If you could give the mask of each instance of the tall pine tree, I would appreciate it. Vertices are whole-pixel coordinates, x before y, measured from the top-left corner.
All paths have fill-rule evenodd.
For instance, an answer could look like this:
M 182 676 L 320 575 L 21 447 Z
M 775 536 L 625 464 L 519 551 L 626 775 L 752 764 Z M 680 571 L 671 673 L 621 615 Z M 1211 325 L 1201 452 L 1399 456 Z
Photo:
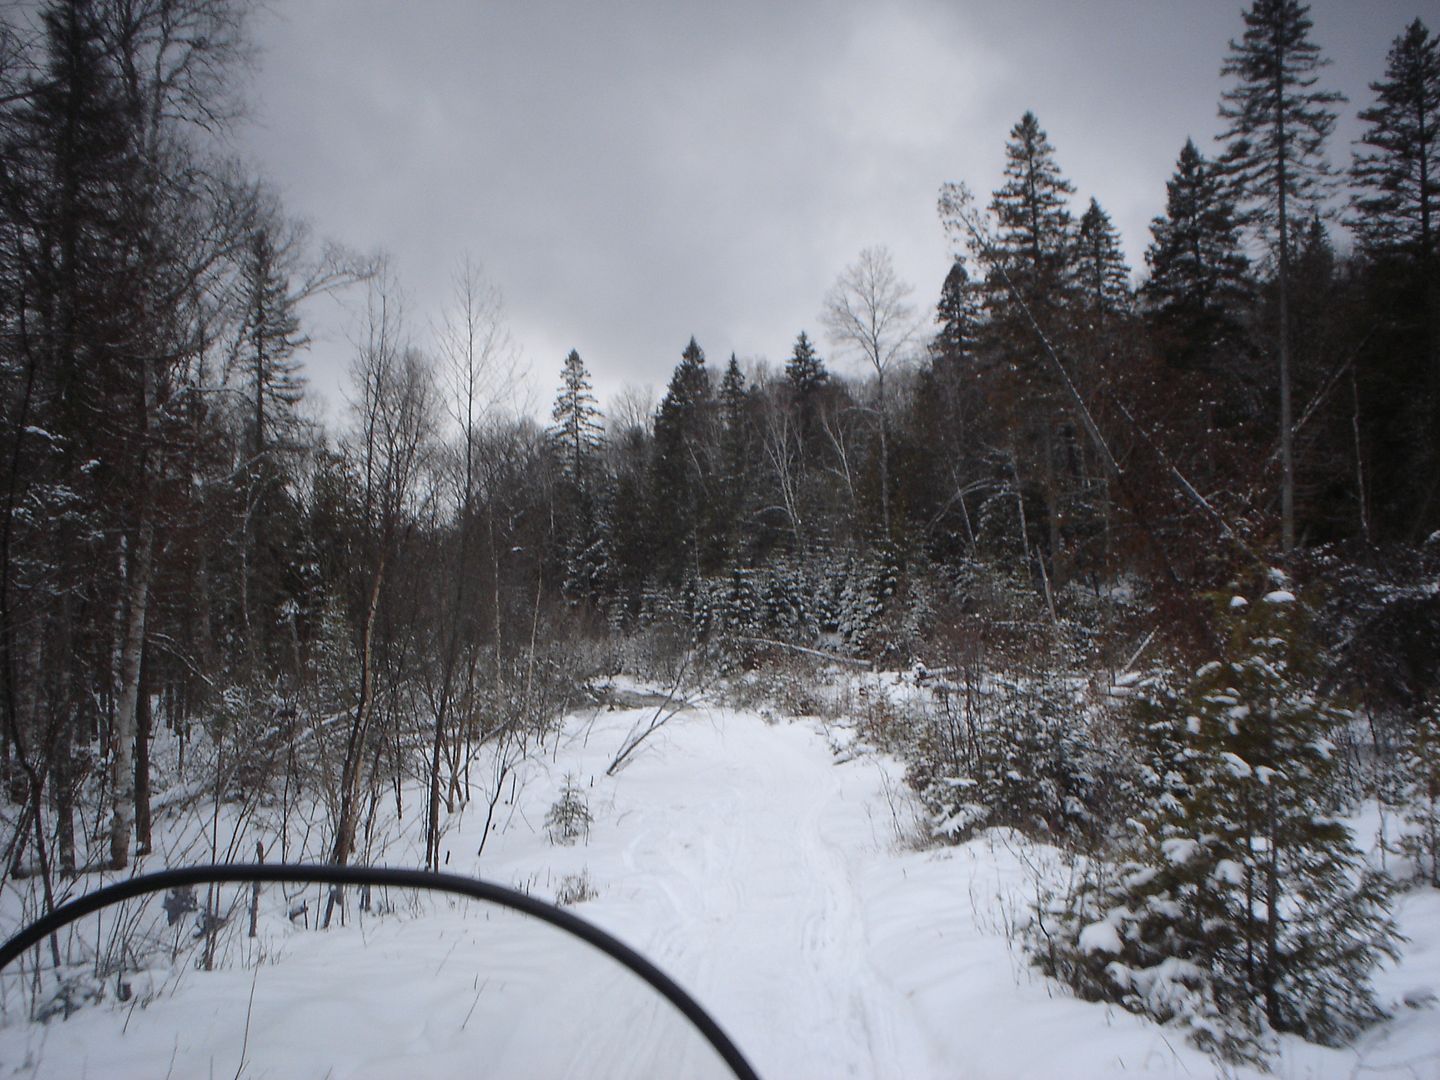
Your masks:
M 1296 0 L 1257 0 L 1244 17 L 1246 29 L 1241 41 L 1232 41 L 1220 74 L 1236 82 L 1222 97 L 1219 115 L 1229 123 L 1221 136 L 1228 145 L 1225 163 L 1238 194 L 1252 207 L 1251 219 L 1271 245 L 1275 260 L 1278 295 L 1279 431 L 1282 473 L 1281 545 L 1287 555 L 1295 545 L 1295 481 L 1290 308 L 1292 225 L 1298 211 L 1306 214 L 1328 190 L 1329 171 L 1323 148 L 1337 117 L 1332 107 L 1344 98 L 1337 93 L 1317 89 L 1318 71 L 1326 62 L 1309 36 L 1312 26 L 1307 6 Z
M 561 470 L 561 504 L 557 515 L 565 561 L 563 592 L 573 602 L 586 601 L 597 604 L 610 590 L 611 537 L 607 509 L 599 474 L 599 457 L 603 442 L 602 416 L 592 392 L 589 375 L 577 351 L 572 349 L 562 365 L 561 384 L 552 411 L 553 424 L 547 434 Z
M 940 328 L 932 344 L 932 355 L 938 365 L 957 365 L 972 358 L 979 330 L 980 306 L 976 288 L 970 277 L 963 258 L 956 257 L 944 280 L 936 310 L 936 320 Z
M 577 351 L 572 349 L 562 365 L 561 385 L 552 410 L 553 425 L 548 433 L 558 455 L 565 475 L 578 487 L 586 488 L 591 470 L 591 463 L 601 448 L 603 437 L 601 414 L 592 391 L 589 374 Z
M 1363 248 L 1372 253 L 1400 253 L 1416 261 L 1427 278 L 1434 273 L 1437 246 L 1440 242 L 1440 39 L 1433 37 L 1418 17 L 1392 45 L 1383 79 L 1370 85 L 1377 101 L 1358 115 L 1367 127 L 1354 156 L 1351 175 L 1360 190 L 1353 196 L 1351 223 Z
M 1012 129 L 1005 150 L 1004 184 L 994 192 L 991 207 L 997 226 L 996 247 L 988 254 L 995 302 L 1005 307 L 1010 301 L 1005 281 L 993 279 L 1003 276 L 1030 305 L 1048 306 L 1060 296 L 1069 262 L 1073 225 L 1066 198 L 1075 192 L 1072 184 L 1062 175 L 1054 157 L 1054 148 L 1032 112 L 1027 111 Z
M 1391 530 L 1415 540 L 1440 528 L 1440 409 L 1440 43 L 1417 18 L 1393 44 L 1383 80 L 1371 84 L 1376 103 L 1359 114 L 1367 126 L 1350 172 L 1358 188 L 1352 200 L 1350 222 L 1366 260 L 1364 269 L 1376 332 L 1362 372 L 1362 406 L 1372 432 L 1371 468 L 1379 518 Z
M 1076 233 L 1073 271 L 1080 302 L 1083 308 L 1101 320 L 1129 312 L 1132 299 L 1129 282 L 1130 269 L 1125 262 L 1118 233 L 1109 216 L 1093 197 L 1081 218 Z
M 1187 139 L 1167 187 L 1166 212 L 1151 222 L 1152 241 L 1145 256 L 1150 273 L 1141 291 L 1167 360 L 1181 367 L 1203 366 L 1240 336 L 1242 307 L 1250 300 L 1249 262 L 1241 247 L 1241 232 L 1235 208 L 1219 170 Z
M 714 395 L 703 351 L 692 336 L 684 351 L 656 414 L 651 485 L 652 534 L 658 555 L 658 569 L 665 582 L 676 585 L 688 575 L 710 569 L 701 565 L 701 530 L 711 482 L 711 427 L 714 409 Z

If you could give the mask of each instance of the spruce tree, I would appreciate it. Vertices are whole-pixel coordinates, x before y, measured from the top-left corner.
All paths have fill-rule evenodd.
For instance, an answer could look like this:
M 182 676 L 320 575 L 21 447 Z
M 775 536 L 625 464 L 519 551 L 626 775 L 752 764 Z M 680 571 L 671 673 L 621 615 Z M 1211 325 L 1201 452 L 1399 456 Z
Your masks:
M 746 412 L 747 398 L 746 380 L 739 366 L 737 357 L 732 353 L 719 386 L 719 401 L 723 424 L 727 430 L 737 431 L 743 426 Z
M 983 470 L 976 417 L 979 413 L 976 378 L 981 333 L 980 288 L 971 279 L 962 256 L 955 258 L 944 280 L 934 316 L 939 328 L 928 348 L 928 363 L 921 367 L 908 402 L 908 421 L 902 433 L 900 496 L 912 520 L 920 523 L 931 558 L 946 559 L 974 544 L 966 507 L 967 490 Z
M 579 487 L 586 488 L 591 470 L 590 464 L 603 442 L 601 414 L 593 394 L 588 373 L 577 351 L 572 349 L 562 365 L 561 385 L 552 410 L 553 425 L 548 433 L 559 454 L 562 469 L 569 480 Z
M 1092 196 L 1086 212 L 1082 216 L 1076 233 L 1073 271 L 1080 302 L 1085 309 L 1102 319 L 1126 313 L 1131 307 L 1130 270 L 1125 262 L 1118 233 L 1109 216 Z
M 303 423 L 298 412 L 305 386 L 296 352 L 306 346 L 286 268 L 286 253 L 275 241 L 273 228 L 263 223 L 250 232 L 239 264 L 245 301 L 235 362 L 240 389 L 246 398 L 248 417 L 242 417 L 242 449 L 245 506 L 240 533 L 240 614 L 250 670 L 241 677 L 255 689 L 254 680 L 266 676 L 283 607 L 291 601 L 285 582 L 300 518 L 290 487 L 298 467 L 298 452 L 304 443 Z
M 802 330 L 797 337 L 790 358 L 786 361 L 785 372 L 786 381 L 793 398 L 798 401 L 808 399 L 818 392 L 827 382 L 829 377 L 823 361 L 815 351 L 807 333 Z
M 1391 47 L 1384 79 L 1371 85 L 1376 101 L 1359 115 L 1367 126 L 1351 167 L 1356 188 L 1349 221 L 1367 261 L 1363 268 L 1377 330 L 1363 370 L 1361 407 L 1376 433 L 1371 448 L 1374 499 L 1382 521 L 1412 539 L 1428 535 L 1440 525 L 1440 500 L 1436 497 L 1440 458 L 1440 427 L 1434 419 L 1440 410 L 1440 43 L 1417 18 Z
M 994 192 L 991 209 L 997 224 L 996 248 L 987 254 L 993 278 L 1003 273 L 1028 303 L 1045 305 L 1055 302 L 1062 292 L 1069 263 L 1073 225 L 1066 198 L 1075 192 L 1072 184 L 1062 176 L 1054 157 L 1054 148 L 1032 112 L 1027 111 L 1012 129 L 1005 150 L 1004 184 Z M 1010 303 L 1004 281 L 992 279 L 990 284 L 1001 307 Z
M 1152 241 L 1145 255 L 1150 274 L 1141 291 L 1167 359 L 1179 366 L 1201 364 L 1239 336 L 1241 311 L 1250 298 L 1249 263 L 1241 247 L 1240 224 L 1220 171 L 1203 157 L 1190 138 L 1186 140 L 1167 188 L 1166 212 L 1151 223 Z
M 698 571 L 701 554 L 701 527 L 705 517 L 712 474 L 710 429 L 714 408 L 713 393 L 703 351 L 692 336 L 684 351 L 656 414 L 650 504 L 653 537 L 661 574 L 671 585 Z
M 1350 175 L 1359 189 L 1351 199 L 1351 224 L 1363 249 L 1372 254 L 1393 253 L 1415 260 L 1428 277 L 1434 273 L 1440 226 L 1440 39 L 1433 37 L 1418 17 L 1391 46 L 1384 78 L 1369 85 L 1377 101 L 1358 116 L 1368 126 L 1355 153 Z
M 958 364 L 972 357 L 979 329 L 980 308 L 977 290 L 971 280 L 963 258 L 956 257 L 944 280 L 936 310 L 936 320 L 940 327 L 932 346 L 932 357 L 942 365 Z
M 614 584 L 612 566 L 614 539 L 612 530 L 613 486 L 606 483 L 600 457 L 603 441 L 602 416 L 592 392 L 589 375 L 577 351 L 571 349 L 562 365 L 561 382 L 552 411 L 552 425 L 546 434 L 560 465 L 561 481 L 556 517 L 558 537 L 564 560 L 563 593 L 572 604 L 604 605 L 612 597 Z
M 990 207 L 996 223 L 996 239 L 981 252 L 987 264 L 988 316 L 984 330 L 985 394 L 993 441 L 1011 465 L 1021 499 L 1036 493 L 1045 509 L 1038 522 L 1049 535 L 1043 549 L 1050 565 L 1037 564 L 1042 592 L 1068 579 L 1075 527 L 1092 532 L 1090 523 L 1070 519 L 1072 509 L 1087 517 L 1086 497 L 1075 498 L 1088 484 L 1084 450 L 1076 440 L 1083 423 L 1036 330 L 1062 349 L 1074 323 L 1067 310 L 1073 295 L 1074 228 L 1066 199 L 1075 189 L 1060 173 L 1052 146 L 1033 113 L 1027 112 L 1012 130 L 1006 148 L 1005 182 L 995 193 Z
M 1184 1026 L 1199 1045 L 1230 1061 L 1265 1059 L 1269 1032 L 1292 1032 L 1328 1045 L 1342 1045 L 1382 1015 L 1369 975 L 1397 942 L 1384 878 L 1366 869 L 1346 824 L 1339 819 L 1339 759 L 1333 739 L 1348 717 L 1323 695 L 1301 608 L 1291 592 L 1273 583 L 1261 602 L 1230 598 L 1221 618 L 1230 631 L 1222 657 L 1201 666 L 1180 694 L 1141 694 L 1142 745 L 1158 751 L 1151 792 L 1133 823 L 1136 837 L 1116 867 L 1099 869 L 1062 910 L 1044 909 L 1031 943 L 1040 964 L 1085 996 L 1118 1001 L 1128 1008 Z
M 1275 258 L 1278 295 L 1279 427 L 1282 473 L 1282 547 L 1287 556 L 1295 542 L 1293 427 L 1290 304 L 1291 227 L 1297 211 L 1310 210 L 1328 191 L 1329 172 L 1323 148 L 1337 118 L 1332 106 L 1344 100 L 1340 94 L 1316 89 L 1318 71 L 1326 62 L 1309 36 L 1312 25 L 1306 5 L 1296 0 L 1257 0 L 1244 15 L 1246 29 L 1241 41 L 1233 41 L 1220 74 L 1235 78 L 1235 85 L 1221 96 L 1220 117 L 1229 123 L 1220 137 L 1228 144 L 1225 164 L 1238 195 L 1252 207 L 1250 219 L 1270 242 Z
M 257 461 L 278 441 L 292 440 L 298 423 L 294 410 L 304 395 L 304 380 L 294 353 L 309 343 L 302 334 L 283 261 L 283 253 L 277 249 L 271 229 L 262 225 L 251 233 L 242 265 L 247 298 L 243 336 L 244 349 L 242 374 L 251 406 L 251 452 Z
M 713 561 L 720 562 L 735 558 L 749 515 L 753 482 L 753 423 L 751 414 L 752 398 L 736 356 L 732 354 L 720 383 L 718 397 L 720 419 L 717 498 L 710 508 L 708 529 L 714 545 L 719 545 Z
M 822 397 L 830 381 L 829 373 L 822 358 L 817 354 L 806 332 L 802 330 L 795 341 L 792 353 L 785 365 L 785 385 L 788 405 L 794 420 L 801 470 L 813 456 L 819 433 L 819 415 Z
M 3 755 L 30 788 L 11 787 L 35 813 L 48 786 L 59 818 L 58 863 L 68 875 L 87 859 L 73 828 L 76 788 L 90 765 L 78 750 L 115 712 L 116 628 L 106 611 L 119 611 L 122 585 L 110 570 L 125 560 L 125 502 L 136 489 L 134 434 L 125 430 L 134 412 L 128 348 L 136 342 L 135 194 L 140 182 L 139 136 L 106 42 L 103 15 L 91 1 L 40 4 L 33 53 L 7 56 L 6 90 L 13 90 L 0 115 L 0 282 L 0 413 L 4 443 L 0 472 L 5 485 L 0 612 L 0 700 L 10 703 Z M 34 710 L 15 708 L 28 699 Z

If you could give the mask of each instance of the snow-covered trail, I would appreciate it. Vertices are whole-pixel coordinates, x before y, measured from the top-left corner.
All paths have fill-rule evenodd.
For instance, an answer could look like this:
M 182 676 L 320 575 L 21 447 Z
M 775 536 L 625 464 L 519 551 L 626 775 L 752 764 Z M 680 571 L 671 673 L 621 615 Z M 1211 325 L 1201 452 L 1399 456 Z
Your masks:
M 1015 923 L 1027 917 L 1037 875 L 1054 872 L 1057 852 L 1000 832 L 955 848 L 912 849 L 918 811 L 897 762 L 880 755 L 839 749 L 853 734 L 808 718 L 771 725 L 753 713 L 714 707 L 681 713 L 660 729 L 613 779 L 603 770 L 643 711 L 602 713 L 571 727 L 548 763 L 551 776 L 532 785 L 523 817 L 538 823 L 566 772 L 588 784 L 596 823 L 584 847 L 546 849 L 548 865 L 587 869 L 601 895 L 576 909 L 651 957 L 701 1000 L 767 1079 L 908 1078 L 1202 1077 L 1221 1074 L 1214 1062 L 1185 1043 L 1182 1036 L 1111 1006 L 1082 1003 L 1051 984 L 1027 963 L 1014 936 Z M 1284 1039 L 1276 1073 L 1295 1076 L 1440 1075 L 1440 1035 L 1424 1033 L 1436 1014 L 1402 1014 L 1392 1029 L 1378 1031 L 1351 1050 L 1332 1050 Z M 608 1075 L 586 1070 L 600 1060 L 618 1065 L 647 1060 L 628 1039 L 652 1045 L 673 1019 L 660 1011 L 648 1038 L 634 1026 L 592 1040 L 575 1055 L 566 1076 Z M 539 853 L 512 829 L 478 870 L 522 880 Z M 1415 896 L 1413 926 L 1440 912 L 1440 893 Z M 1402 980 L 1440 976 L 1439 955 Z M 1241 1067 L 1225 1075 L 1263 1076 Z
M 876 758 L 837 763 L 825 741 L 811 725 L 768 726 L 752 714 L 718 711 L 684 721 L 684 736 L 666 731 L 614 782 L 615 828 L 623 833 L 622 872 L 611 878 L 602 896 L 585 913 L 643 949 L 675 976 L 704 1002 L 742 1047 L 748 1047 L 761 1074 L 778 1077 L 910 1077 L 940 1074 L 940 1064 L 902 995 L 873 966 L 858 882 L 867 862 L 894 845 L 893 826 L 873 816 L 888 780 Z
M 753 713 L 718 707 L 688 708 L 655 732 L 613 778 L 604 769 L 650 710 L 617 710 L 570 717 L 556 738 L 517 768 L 482 856 L 476 857 L 487 808 L 479 802 L 449 818 L 442 846 L 446 868 L 552 897 L 567 877 L 584 874 L 596 896 L 573 909 L 652 959 L 709 1010 L 766 1080 L 1213 1076 L 1217 1067 L 1175 1034 L 1116 1008 L 1079 1002 L 1029 967 L 1012 933 L 1058 853 L 999 831 L 958 847 L 912 848 L 916 809 L 894 760 L 845 747 L 853 732 L 809 718 L 772 724 Z M 67 1022 L 0 1025 L 0 1076 L 476 1076 L 568 1080 L 603 1077 L 725 1077 L 724 1066 L 668 1004 L 602 954 L 539 923 L 483 905 L 389 895 L 390 915 L 352 913 L 346 925 L 321 934 L 292 925 L 285 916 L 297 896 L 267 890 L 261 937 L 241 945 L 264 961 L 212 973 L 195 973 L 187 962 L 135 977 L 137 998 L 83 1009 Z M 1281 1076 L 1440 1076 L 1440 1012 L 1399 1009 L 1399 1016 L 1345 1051 L 1285 1040 L 1275 1071 Z M 1401 927 L 1415 939 L 1404 968 L 1381 979 L 1382 998 L 1396 1000 L 1414 985 L 1440 985 L 1440 891 L 1420 890 L 1402 899 Z M 583 791 L 594 820 L 587 839 L 570 847 L 550 843 L 543 822 L 568 776 Z M 413 812 L 391 826 L 390 863 L 403 864 L 421 827 Z M 0 981 L 0 1010 L 13 1000 L 25 1016 L 24 985 Z

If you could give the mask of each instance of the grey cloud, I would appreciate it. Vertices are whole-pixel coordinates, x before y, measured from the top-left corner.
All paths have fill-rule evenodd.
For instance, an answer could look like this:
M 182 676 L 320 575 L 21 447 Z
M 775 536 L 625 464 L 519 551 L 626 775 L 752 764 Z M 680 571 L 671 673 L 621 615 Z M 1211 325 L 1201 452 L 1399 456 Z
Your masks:
M 566 349 L 579 348 L 604 395 L 631 381 L 663 384 L 691 332 L 716 360 L 733 352 L 781 359 L 801 327 L 816 335 L 820 298 L 838 271 L 866 244 L 888 243 L 921 304 L 932 303 L 949 256 L 933 207 L 940 183 L 964 178 L 982 196 L 998 183 L 1006 133 L 1026 108 L 1037 111 L 1082 202 L 1095 194 L 1121 227 L 1132 265 L 1141 265 L 1149 220 L 1163 205 L 1165 180 L 1187 134 L 1204 144 L 1217 129 L 1218 69 L 1229 39 L 1241 33 L 1240 3 L 1104 0 L 1084 3 L 817 0 L 710 3 L 491 0 L 485 3 L 293 0 L 259 22 L 265 56 L 253 89 L 262 123 L 246 136 L 252 157 L 321 233 L 391 251 L 412 298 L 417 338 L 444 303 L 454 267 L 468 251 L 505 291 L 515 333 L 530 355 L 543 401 Z M 1331 81 L 1363 105 L 1390 41 L 1417 12 L 1403 2 L 1324 0 L 1313 5 L 1317 39 L 1335 60 Z M 332 344 L 316 349 L 316 383 L 324 389 L 347 359 L 339 330 L 320 328 Z M 1337 137 L 1331 156 L 1346 161 L 1353 122 Z

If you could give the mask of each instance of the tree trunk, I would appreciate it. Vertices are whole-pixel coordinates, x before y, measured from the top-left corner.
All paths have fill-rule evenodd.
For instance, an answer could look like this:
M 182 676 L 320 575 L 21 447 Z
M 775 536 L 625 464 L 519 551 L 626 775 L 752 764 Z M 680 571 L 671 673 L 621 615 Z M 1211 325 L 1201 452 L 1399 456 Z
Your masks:
M 373 704 L 373 633 L 385 571 L 385 562 L 383 557 L 372 584 L 362 628 L 360 693 L 348 738 L 341 779 L 341 805 L 331 859 L 335 865 L 346 865 L 352 853 L 358 821 L 358 814 L 365 745 Z
M 150 755 L 150 735 L 152 723 L 148 681 L 148 666 L 142 645 L 135 745 L 135 800 L 136 852 L 138 856 L 148 854 L 152 851 L 151 820 Z
M 889 482 L 888 426 L 883 369 L 877 359 L 877 389 L 879 413 L 879 433 L 880 497 L 884 535 L 887 541 L 892 539 L 889 497 L 890 493 Z
M 115 713 L 112 749 L 112 812 L 110 832 L 110 862 L 113 869 L 122 869 L 128 865 L 134 826 L 136 789 L 134 754 L 140 702 L 140 672 L 153 563 L 154 525 L 148 492 L 142 492 L 137 537 L 126 585 L 126 609 L 120 665 L 119 699 Z
M 1293 429 L 1291 378 L 1291 338 L 1289 314 L 1289 245 L 1287 191 L 1287 141 L 1282 108 L 1277 125 L 1277 206 L 1279 254 L 1278 280 L 1280 333 L 1279 348 L 1280 438 L 1282 465 L 1282 552 L 1288 559 L 1294 547 L 1295 533 Z M 1276 86 L 1277 100 L 1284 102 L 1284 84 Z M 1277 84 L 1283 76 L 1277 69 Z

